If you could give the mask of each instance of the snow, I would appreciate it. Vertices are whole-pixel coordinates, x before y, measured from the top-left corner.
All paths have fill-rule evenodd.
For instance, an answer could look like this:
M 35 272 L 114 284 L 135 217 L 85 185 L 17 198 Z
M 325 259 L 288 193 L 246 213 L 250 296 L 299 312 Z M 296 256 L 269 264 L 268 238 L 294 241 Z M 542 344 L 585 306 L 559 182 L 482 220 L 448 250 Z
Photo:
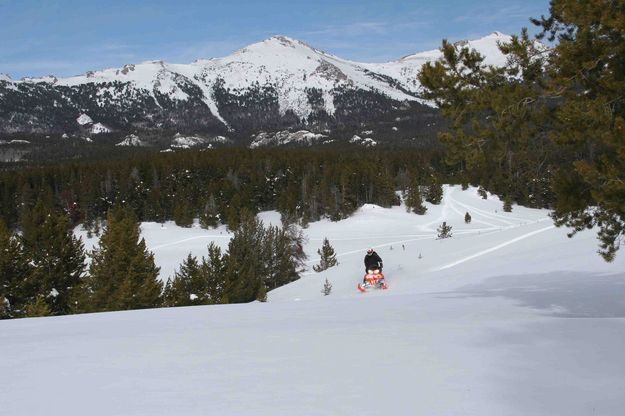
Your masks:
M 194 147 L 203 146 L 209 148 L 213 146 L 210 144 L 211 140 L 203 137 L 195 136 L 185 136 L 177 133 L 172 140 L 171 147 L 173 148 L 188 149 Z M 217 140 L 221 143 L 221 138 Z
M 358 144 L 367 147 L 373 147 L 377 145 L 376 141 L 369 137 L 367 137 L 363 138 L 357 135 L 353 135 L 353 137 L 348 141 L 353 144 Z
M 78 124 L 82 126 L 90 124 L 94 123 L 93 122 L 92 118 L 90 117 L 86 114 L 81 114 L 76 120 Z
M 8 141 L 9 142 L 2 140 L 0 142 L 0 144 L 30 144 L 31 142 L 27 140 L 19 139 L 15 139 Z
M 99 123 L 92 124 L 94 125 L 90 128 L 90 132 L 93 134 L 99 134 L 106 133 L 110 133 L 111 131 L 109 128 L 102 124 L 98 122 Z
M 273 133 L 261 132 L 254 136 L 253 140 L 249 147 L 253 149 L 264 146 L 281 146 L 290 144 L 294 144 L 308 146 L 321 142 L 326 142 L 329 136 L 319 133 L 315 133 L 305 130 L 301 130 L 293 132 L 285 130 Z
M 131 134 L 127 136 L 122 141 L 116 144 L 116 146 L 121 146 L 140 147 L 147 146 L 147 143 L 143 142 L 138 136 L 134 134 Z
M 340 265 L 317 274 L 308 269 L 300 280 L 270 292 L 268 303 L 220 305 L 0 321 L 0 406 L 7 415 L 45 415 L 52 408 L 66 415 L 206 415 L 382 415 L 618 415 L 625 406 L 625 359 L 621 350 L 625 340 L 625 260 L 620 252 L 613 263 L 604 263 L 596 253 L 597 241 L 594 232 L 584 232 L 569 240 L 566 229 L 554 228 L 547 211 L 514 206 L 511 213 L 502 212 L 502 202 L 492 196 L 481 200 L 475 188 L 445 187 L 443 203 L 437 206 L 426 203 L 428 210 L 424 216 L 407 213 L 403 207 L 384 208 L 365 204 L 354 216 L 340 222 L 318 221 L 306 227 L 308 267 L 318 263 L 317 250 L 326 236 L 336 251 Z M 202 256 L 211 240 L 225 248 L 231 235 L 222 227 L 212 230 L 146 223 L 140 227 L 165 280 L 190 252 Z M 355 287 L 362 277 L 364 250 L 372 245 L 383 259 L 389 290 L 360 294 Z M 444 221 L 453 226 L 453 238 L 436 240 L 436 229 Z M 259 215 L 264 222 L 280 223 L 277 212 L 266 212 Z M 326 278 L 333 286 L 329 297 L 320 293 Z M 472 223 L 464 224 L 464 213 L 471 213 Z

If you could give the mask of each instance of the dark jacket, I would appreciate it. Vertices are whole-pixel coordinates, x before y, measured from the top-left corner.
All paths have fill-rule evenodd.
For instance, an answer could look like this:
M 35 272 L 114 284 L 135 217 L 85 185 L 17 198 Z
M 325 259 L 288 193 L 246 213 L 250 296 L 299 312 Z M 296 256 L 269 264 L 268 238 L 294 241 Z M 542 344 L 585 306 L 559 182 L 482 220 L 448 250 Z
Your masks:
M 368 270 L 372 268 L 376 269 L 374 268 L 382 269 L 383 264 L 382 260 L 376 252 L 374 251 L 371 255 L 367 254 L 364 259 L 365 269 Z

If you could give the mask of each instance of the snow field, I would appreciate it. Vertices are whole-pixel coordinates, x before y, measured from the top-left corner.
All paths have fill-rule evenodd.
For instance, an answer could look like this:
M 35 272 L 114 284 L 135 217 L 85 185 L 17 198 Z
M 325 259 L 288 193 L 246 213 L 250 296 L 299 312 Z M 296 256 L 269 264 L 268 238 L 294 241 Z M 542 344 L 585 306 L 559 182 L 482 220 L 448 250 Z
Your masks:
M 497 198 L 481 199 L 474 188 L 446 187 L 442 205 L 428 205 L 427 215 L 407 214 L 402 206 L 386 209 L 371 205 L 363 207 L 352 217 L 341 222 L 319 221 L 305 229 L 310 267 L 318 261 L 316 251 L 327 236 L 338 254 L 339 265 L 322 273 L 306 272 L 300 280 L 270 292 L 268 303 L 178 308 L 0 321 L 0 410 L 9 415 L 49 415 L 52 409 L 66 415 L 331 415 L 576 415 L 619 415 L 625 407 L 625 359 L 621 350 L 625 340 L 625 261 L 620 253 L 613 264 L 604 263 L 596 253 L 595 233 L 588 231 L 568 240 L 566 230 L 553 228 L 547 211 L 514 207 L 512 213 L 504 213 Z M 190 251 L 201 257 L 211 239 L 225 248 L 229 237 L 225 230 L 182 229 L 170 224 L 142 224 L 142 232 L 166 279 Z M 363 259 L 366 247 L 373 246 L 383 259 L 390 290 L 361 294 L 355 290 L 364 270 Z M 454 227 L 452 239 L 435 240 L 436 228 L 443 220 Z M 329 297 L 320 293 L 326 277 L 334 284 Z M 262 213 L 264 222 L 280 223 L 277 213 Z M 463 222 L 466 210 L 474 217 L 470 225 Z

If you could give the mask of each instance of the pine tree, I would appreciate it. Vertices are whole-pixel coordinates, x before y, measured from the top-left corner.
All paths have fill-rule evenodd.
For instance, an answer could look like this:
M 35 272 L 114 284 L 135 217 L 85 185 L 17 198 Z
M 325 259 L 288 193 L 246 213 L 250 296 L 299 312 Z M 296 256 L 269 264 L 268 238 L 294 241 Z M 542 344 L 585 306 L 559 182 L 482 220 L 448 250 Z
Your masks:
M 471 220 L 472 220 L 471 216 L 467 211 L 465 214 L 464 220 L 466 224 L 470 224 Z
M 512 205 L 511 200 L 509 196 L 507 196 L 504 198 L 503 207 L 504 212 L 512 212 Z
M 88 277 L 85 281 L 84 287 L 87 293 L 86 304 L 80 305 L 81 310 L 94 311 L 109 311 L 158 307 L 161 303 L 161 296 L 162 284 L 158 279 L 159 268 L 155 266 L 153 254 L 148 251 L 144 240 L 140 236 L 139 226 L 133 213 L 128 209 L 117 206 L 111 209 L 107 216 L 107 227 L 103 233 L 98 247 L 94 249 Z
M 218 226 L 219 220 L 219 213 L 217 205 L 214 196 L 211 194 L 208 198 L 200 215 L 199 219 L 201 227 L 206 229 L 209 228 L 214 228 Z
M 23 296 L 21 284 L 27 275 L 28 268 L 19 239 L 13 236 L 0 218 L 0 319 L 17 317 L 22 314 L 25 301 Z
M 313 266 L 313 271 L 320 272 L 326 270 L 331 267 L 338 265 L 338 263 L 334 249 L 327 238 L 324 238 L 323 243 L 321 249 L 317 250 L 317 253 L 321 256 L 319 264 Z
M 44 298 L 52 314 L 59 315 L 71 313 L 71 299 L 81 280 L 85 269 L 85 255 L 82 242 L 73 235 L 65 215 L 53 212 L 40 199 L 24 221 L 23 230 L 21 238 L 25 258 L 29 265 L 29 269 L 26 278 L 21 284 L 25 302 L 34 304 L 40 296 Z
M 206 258 L 203 257 L 201 266 L 207 281 L 207 302 L 211 304 L 224 303 L 222 298 L 223 298 L 226 282 L 225 281 L 225 262 L 220 247 L 213 242 L 211 242 L 208 247 L 208 254 Z
M 323 293 L 325 297 L 326 296 L 330 295 L 332 288 L 332 286 L 326 277 L 322 292 Z
M 486 201 L 487 197 L 487 193 L 485 189 L 481 186 L 479 186 L 477 191 L 480 196 L 481 196 L 483 200 L 484 198 Z
M 428 208 L 423 205 L 423 201 L 419 187 L 419 185 L 414 177 L 410 182 L 407 190 L 406 201 L 406 208 L 419 215 L 424 215 L 426 212 Z
M 261 302 L 266 302 L 267 300 L 267 289 L 264 283 L 261 282 L 260 286 L 259 287 L 258 292 L 255 299 Z
M 446 224 L 446 222 L 443 222 L 437 229 L 437 238 L 439 239 L 443 239 L 452 237 L 452 227 Z
M 187 197 L 183 196 L 181 199 L 177 199 L 174 205 L 173 217 L 176 224 L 177 225 L 182 227 L 189 228 L 193 225 L 194 215 L 192 207 L 190 202 Z
M 431 183 L 428 185 L 426 193 L 426 201 L 436 205 L 440 204 L 442 200 L 443 196 L 443 189 L 442 184 L 437 180 L 439 179 L 435 176 L 431 178 Z
M 506 66 L 497 68 L 484 65 L 483 58 L 476 52 L 444 41 L 442 47 L 443 59 L 423 66 L 419 76 L 426 98 L 435 100 L 444 115 L 451 121 L 450 128 L 438 136 L 448 150 L 447 158 L 450 163 L 465 164 L 470 175 L 500 195 L 506 195 L 512 183 L 515 198 L 540 204 L 553 203 L 555 224 L 570 226 L 575 232 L 594 227 L 599 228 L 600 254 L 608 261 L 613 260 L 625 234 L 625 139 L 625 107 L 623 103 L 625 55 L 625 9 L 620 1 L 551 0 L 549 16 L 531 20 L 542 29 L 538 39 L 547 38 L 553 46 L 545 49 L 531 39 L 526 29 L 499 48 L 509 58 Z
M 38 295 L 27 304 L 26 304 L 24 312 L 24 316 L 29 317 L 43 317 L 52 315 L 52 311 L 46 299 L 43 295 Z
M 241 199 L 237 193 L 231 198 L 226 211 L 226 216 L 227 226 L 228 230 L 232 231 L 238 229 L 242 220 L 242 212 Z
M 225 257 L 225 279 L 227 283 L 224 292 L 225 299 L 230 303 L 243 303 L 255 300 L 259 291 L 262 282 L 267 273 L 263 260 L 266 256 L 266 248 L 264 244 L 265 232 L 262 222 L 249 212 L 244 212 L 241 216 L 241 221 L 228 245 L 228 251 Z
M 166 306 L 186 306 L 208 304 L 207 287 L 208 279 L 196 257 L 192 256 L 190 253 L 181 265 L 179 270 L 175 272 L 173 280 L 169 279 L 163 292 L 163 301 Z

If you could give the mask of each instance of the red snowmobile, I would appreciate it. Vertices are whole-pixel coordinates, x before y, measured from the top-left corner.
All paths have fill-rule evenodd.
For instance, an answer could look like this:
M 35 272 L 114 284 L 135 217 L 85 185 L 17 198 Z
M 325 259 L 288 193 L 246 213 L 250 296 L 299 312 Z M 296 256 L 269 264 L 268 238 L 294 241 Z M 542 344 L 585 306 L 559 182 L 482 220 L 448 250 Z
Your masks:
M 373 288 L 382 289 L 387 289 L 388 285 L 386 284 L 384 276 L 379 269 L 372 269 L 368 270 L 363 279 L 363 282 L 357 285 L 358 290 L 363 293 Z

